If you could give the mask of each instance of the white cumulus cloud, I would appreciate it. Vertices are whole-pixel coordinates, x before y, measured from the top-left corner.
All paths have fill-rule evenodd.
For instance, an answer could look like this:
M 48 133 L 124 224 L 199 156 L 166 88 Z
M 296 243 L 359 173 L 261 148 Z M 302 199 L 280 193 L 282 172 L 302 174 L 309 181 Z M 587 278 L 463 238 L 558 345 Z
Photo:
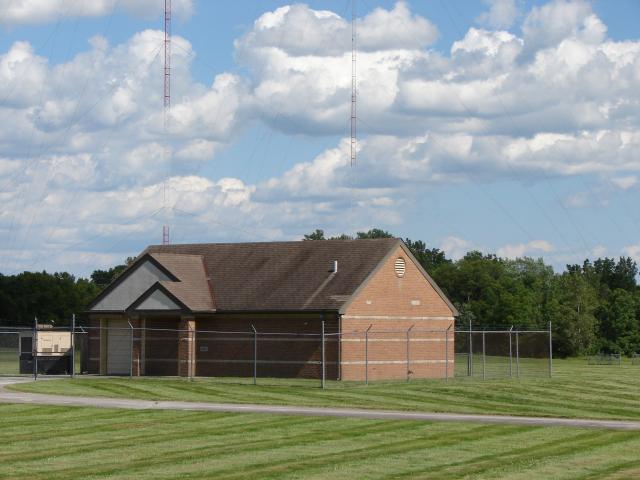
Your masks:
M 98 17 L 110 14 L 115 10 L 120 10 L 139 17 L 148 18 L 153 18 L 164 12 L 164 2 L 157 0 L 91 0 L 87 1 L 67 0 L 0 0 L 0 25 L 10 26 L 16 25 L 48 23 L 71 17 Z M 193 0 L 172 0 L 172 13 L 181 18 L 187 18 L 193 14 Z
M 496 254 L 500 257 L 513 259 L 525 256 L 530 256 L 553 252 L 555 249 L 554 245 L 545 240 L 533 240 L 527 243 L 515 244 L 508 244 L 498 248 Z
M 478 22 L 493 28 L 502 29 L 511 27 L 519 14 L 519 10 L 515 0 L 483 0 L 484 3 L 489 5 L 489 10 L 481 14 L 477 19 Z

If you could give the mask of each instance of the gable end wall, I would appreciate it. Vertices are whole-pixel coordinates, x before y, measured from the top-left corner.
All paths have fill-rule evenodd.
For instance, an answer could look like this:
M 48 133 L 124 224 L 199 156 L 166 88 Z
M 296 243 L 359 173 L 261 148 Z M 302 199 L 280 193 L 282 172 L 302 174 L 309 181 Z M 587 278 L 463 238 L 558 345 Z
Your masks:
M 342 317 L 341 376 L 342 380 L 364 380 L 366 375 L 369 379 L 444 378 L 447 374 L 444 366 L 448 364 L 448 374 L 453 375 L 454 359 L 454 313 L 413 262 L 412 258 L 399 245 L 348 306 Z M 405 259 L 405 274 L 401 277 L 396 276 L 395 263 L 399 257 Z M 406 331 L 412 327 L 408 340 Z M 364 333 L 371 326 L 366 338 Z M 367 359 L 365 367 L 365 349 Z M 449 333 L 444 332 L 450 327 Z
M 139 265 L 125 278 L 103 298 L 92 307 L 91 311 L 97 312 L 102 311 L 124 311 L 136 300 L 156 282 L 160 281 L 171 280 L 168 276 L 151 262 L 148 260 Z
M 393 253 L 375 274 L 348 307 L 344 316 L 359 316 L 363 315 L 388 316 L 440 317 L 453 317 L 453 313 L 449 307 L 427 280 L 401 247 L 397 247 Z M 406 269 L 403 277 L 398 277 L 395 272 L 395 260 L 400 257 L 405 260 Z M 411 304 L 414 300 L 419 300 L 419 305 Z

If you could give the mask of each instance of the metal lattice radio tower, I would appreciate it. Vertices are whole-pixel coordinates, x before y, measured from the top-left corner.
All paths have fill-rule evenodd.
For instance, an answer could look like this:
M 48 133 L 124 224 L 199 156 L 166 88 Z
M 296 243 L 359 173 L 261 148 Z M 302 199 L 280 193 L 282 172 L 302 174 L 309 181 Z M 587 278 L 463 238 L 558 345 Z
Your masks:
M 163 122 L 164 150 L 165 162 L 168 161 L 170 155 L 168 138 L 168 124 L 170 116 L 171 98 L 171 12 L 171 0 L 165 0 L 164 23 L 164 88 L 163 103 L 164 107 L 163 114 Z M 169 226 L 165 224 L 163 227 L 162 244 L 167 246 L 170 242 L 169 231 Z M 166 198 L 167 180 L 166 176 L 163 182 L 163 209 L 166 215 Z
M 351 26 L 352 60 L 352 82 L 351 105 L 351 150 L 350 163 L 351 167 L 356 167 L 357 145 L 357 116 L 356 103 L 357 99 L 356 66 L 356 0 L 352 0 Z

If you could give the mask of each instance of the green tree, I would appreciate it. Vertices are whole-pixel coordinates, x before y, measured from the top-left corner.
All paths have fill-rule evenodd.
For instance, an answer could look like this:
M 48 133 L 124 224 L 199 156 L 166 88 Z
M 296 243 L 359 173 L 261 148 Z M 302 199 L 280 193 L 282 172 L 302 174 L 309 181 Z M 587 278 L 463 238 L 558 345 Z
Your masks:
M 394 235 L 384 230 L 377 228 L 373 228 L 366 232 L 357 232 L 356 237 L 358 239 L 365 239 L 386 238 L 393 238 Z
M 325 240 L 324 233 L 325 232 L 321 229 L 316 229 L 315 231 L 309 234 L 305 234 L 303 240 L 309 241 L 310 240 Z
M 548 319 L 552 322 L 554 346 L 555 353 L 563 357 L 590 353 L 597 348 L 596 342 L 597 338 L 596 331 L 597 321 L 594 314 L 599 304 L 597 290 L 588 280 L 580 269 L 572 269 L 554 278 L 554 291 L 549 307 L 550 314 Z
M 638 301 L 637 296 L 621 288 L 615 288 L 611 293 L 606 303 L 601 306 L 599 318 L 600 322 L 599 327 L 601 349 L 606 352 L 611 353 L 616 353 L 620 352 L 626 354 L 635 353 L 640 346 L 640 334 L 638 328 L 638 321 L 637 317 L 638 307 Z
M 121 264 L 108 269 L 109 270 L 97 270 L 93 271 L 90 277 L 93 283 L 101 289 L 103 289 L 116 279 L 125 269 L 135 261 L 135 257 L 127 257 L 124 264 Z
M 97 294 L 99 290 L 97 286 L 84 279 L 77 279 L 66 272 L 50 274 L 46 272 L 25 272 L 12 276 L 2 277 L 0 283 L 0 298 L 11 299 L 7 302 L 3 301 L 0 310 L 0 322 L 6 325 L 31 325 L 35 317 L 44 322 L 53 322 L 59 325 L 67 325 L 70 321 L 72 314 L 83 312 L 88 304 Z
M 418 261 L 426 271 L 433 275 L 434 272 L 440 267 L 445 264 L 450 264 L 451 260 L 447 259 L 444 252 L 436 248 L 429 249 L 424 242 L 420 240 L 414 241 L 408 238 L 404 240 L 404 242 Z

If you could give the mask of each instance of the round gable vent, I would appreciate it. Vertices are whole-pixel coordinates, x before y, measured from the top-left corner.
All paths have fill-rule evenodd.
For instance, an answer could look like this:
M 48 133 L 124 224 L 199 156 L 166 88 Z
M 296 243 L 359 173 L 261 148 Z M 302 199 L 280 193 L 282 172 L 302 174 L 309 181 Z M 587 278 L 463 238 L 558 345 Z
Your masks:
M 405 260 L 401 257 L 400 257 L 396 259 L 395 264 L 395 272 L 398 277 L 403 277 L 405 274 Z

